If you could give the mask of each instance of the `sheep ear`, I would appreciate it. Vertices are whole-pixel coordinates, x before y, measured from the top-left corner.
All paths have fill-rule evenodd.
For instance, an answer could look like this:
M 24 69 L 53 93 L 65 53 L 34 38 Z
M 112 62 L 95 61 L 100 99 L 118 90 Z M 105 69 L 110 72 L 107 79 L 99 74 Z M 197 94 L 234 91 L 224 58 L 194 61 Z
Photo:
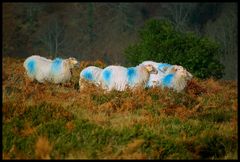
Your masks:
M 163 69 L 158 68 L 160 69 L 159 70 L 163 73 L 165 73 L 167 71 L 168 67 L 163 67 Z
M 164 67 L 163 70 L 165 73 L 167 71 L 168 67 Z
M 71 57 L 68 59 L 69 64 L 70 64 L 74 65 L 78 63 L 78 62 L 75 58 Z
M 171 70 L 171 72 L 176 72 L 177 70 L 177 68 L 173 67 Z
M 66 63 L 70 64 L 72 62 L 70 61 L 72 60 L 68 59 L 67 58 Z

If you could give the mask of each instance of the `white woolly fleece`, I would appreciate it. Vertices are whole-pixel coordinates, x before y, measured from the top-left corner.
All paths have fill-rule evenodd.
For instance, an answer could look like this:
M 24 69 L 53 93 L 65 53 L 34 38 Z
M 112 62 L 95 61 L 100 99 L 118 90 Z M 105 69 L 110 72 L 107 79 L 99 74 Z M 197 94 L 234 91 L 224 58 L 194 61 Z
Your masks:
M 100 84 L 100 81 L 101 73 L 103 69 L 100 68 L 95 66 L 89 66 L 85 68 L 80 72 L 79 85 L 80 90 L 84 87 L 83 80 L 87 81 L 96 85 L 97 86 L 101 85 Z
M 145 86 L 149 79 L 150 73 L 155 72 L 156 72 L 156 69 L 151 66 L 152 67 L 152 71 L 150 71 L 148 70 L 146 66 L 142 65 L 141 65 L 134 67 L 127 68 L 122 66 L 118 66 L 112 65 L 103 69 L 102 73 L 101 74 L 101 84 L 105 90 L 106 89 L 108 91 L 115 90 L 122 91 L 126 90 L 127 87 L 132 88 L 134 88 L 140 86 Z
M 193 75 L 186 70 L 186 69 L 181 66 L 177 65 L 166 66 L 165 70 L 159 70 L 159 66 L 163 65 L 163 63 L 159 63 L 152 61 L 144 61 L 144 62 L 140 64 L 150 64 L 157 68 L 158 70 L 158 74 L 150 74 L 149 83 L 148 81 L 147 87 L 156 87 L 154 86 L 164 87 L 164 86 L 162 82 L 163 78 L 170 74 L 174 74 L 174 76 L 171 80 L 171 84 L 168 87 L 173 89 L 177 91 L 177 92 L 181 92 L 186 86 L 188 81 L 192 79 Z
M 150 74 L 150 77 L 148 82 L 146 86 L 149 87 L 151 87 L 160 86 L 160 82 L 161 78 L 163 78 L 166 74 L 167 73 L 163 70 L 166 69 L 166 70 L 168 69 L 166 65 L 170 66 L 170 64 L 160 63 L 159 63 L 152 61 L 145 61 L 140 64 L 141 65 L 147 65 L 149 64 L 155 67 L 158 71 L 158 73 L 156 74 Z M 166 67 L 164 68 L 159 69 L 160 66 Z
M 64 83 L 70 80 L 71 76 L 71 68 L 73 68 L 73 64 L 75 64 L 77 63 L 76 59 L 71 58 L 63 60 L 61 59 L 60 58 L 57 67 L 53 67 L 53 61 L 49 59 L 47 59 L 38 55 L 34 55 L 29 57 L 24 61 L 24 67 L 27 73 L 28 77 L 32 80 L 36 79 L 38 82 L 43 83 L 47 81 L 48 82 L 52 82 L 57 84 L 60 83 Z

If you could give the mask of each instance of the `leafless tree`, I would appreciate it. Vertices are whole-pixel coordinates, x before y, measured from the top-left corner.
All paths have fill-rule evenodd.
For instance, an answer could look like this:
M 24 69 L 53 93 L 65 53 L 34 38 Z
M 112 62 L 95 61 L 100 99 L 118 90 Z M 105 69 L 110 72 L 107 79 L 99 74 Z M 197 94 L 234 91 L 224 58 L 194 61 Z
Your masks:
M 225 74 L 226 74 L 224 78 L 228 79 L 231 78 L 236 78 L 237 70 L 237 49 L 238 51 L 237 42 L 237 6 L 238 5 L 229 3 L 225 5 L 221 15 L 215 20 L 217 21 L 212 21 L 208 22 L 205 28 L 205 35 L 210 37 L 214 39 L 219 42 L 221 46 L 221 50 L 223 54 L 220 58 L 220 60 L 225 66 Z
M 188 27 L 189 17 L 192 11 L 196 5 L 195 3 L 164 3 L 166 4 L 162 4 L 162 8 L 165 10 L 164 13 L 165 17 L 171 21 L 174 25 L 176 30 L 180 31 L 184 31 L 188 30 Z
M 61 22 L 60 18 L 56 17 L 57 16 L 52 16 L 51 19 L 50 17 L 46 23 L 45 27 L 41 28 L 41 33 L 39 36 L 40 41 L 44 44 L 48 52 L 52 57 L 56 57 L 58 55 L 62 48 L 64 43 L 65 25 Z

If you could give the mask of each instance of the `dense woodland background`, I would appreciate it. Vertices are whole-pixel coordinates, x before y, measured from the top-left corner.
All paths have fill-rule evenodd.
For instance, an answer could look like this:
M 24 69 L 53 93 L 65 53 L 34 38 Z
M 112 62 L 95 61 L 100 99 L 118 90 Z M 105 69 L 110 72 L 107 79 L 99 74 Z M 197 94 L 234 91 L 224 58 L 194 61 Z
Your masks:
M 147 20 L 152 18 L 159 19 L 167 19 L 173 24 L 176 30 L 183 32 L 187 32 L 191 31 L 196 33 L 200 36 L 206 36 L 220 44 L 222 56 L 218 58 L 225 67 L 225 74 L 223 79 L 237 79 L 237 58 L 238 54 L 237 41 L 237 3 L 3 3 L 3 56 L 24 57 L 36 54 L 48 57 L 65 57 L 72 56 L 82 60 L 95 60 L 99 59 L 108 64 L 126 64 L 126 59 L 124 55 L 124 50 L 130 45 L 138 41 L 138 32 Z
M 237 3 L 3 3 L 3 25 L 2 98 L 3 102 L 2 107 L 3 118 L 2 129 L 2 155 L 3 159 L 167 159 L 238 159 L 238 130 L 237 55 Z M 129 89 L 123 92 L 112 91 L 108 93 L 90 84 L 86 86 L 83 91 L 79 92 L 79 72 L 90 64 L 103 68 L 110 64 L 120 64 L 126 66 L 130 63 L 136 64 L 149 56 L 157 60 L 168 59 L 167 63 L 177 62 L 184 63 L 184 67 L 198 75 L 205 74 L 202 78 L 196 76 L 188 83 L 185 92 L 177 93 L 169 89 L 162 89 L 158 87 L 132 90 Z M 30 82 L 26 77 L 23 63 L 26 57 L 36 54 L 49 58 L 60 57 L 65 58 L 72 56 L 80 60 L 79 68 L 73 68 L 71 82 L 65 85 L 48 84 L 39 84 L 35 82 Z M 222 79 L 208 78 L 212 71 L 218 72 L 219 61 L 225 66 L 225 74 Z M 215 61 L 211 56 L 217 54 L 219 60 Z M 234 79 L 229 81 L 224 79 Z

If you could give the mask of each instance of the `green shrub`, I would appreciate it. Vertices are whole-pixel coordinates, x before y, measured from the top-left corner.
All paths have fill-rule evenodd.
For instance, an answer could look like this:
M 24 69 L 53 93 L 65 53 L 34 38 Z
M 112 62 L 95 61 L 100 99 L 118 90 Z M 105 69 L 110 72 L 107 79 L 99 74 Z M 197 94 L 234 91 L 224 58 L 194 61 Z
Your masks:
M 139 32 L 140 41 L 135 44 L 131 45 L 125 49 L 125 53 L 126 59 L 128 64 L 134 66 L 146 60 L 152 60 L 158 62 L 162 62 L 181 65 L 191 72 L 195 76 L 201 78 L 207 78 L 211 77 L 220 78 L 224 75 L 223 74 L 224 67 L 217 59 L 220 53 L 219 46 L 217 43 L 212 41 L 205 37 L 200 37 L 193 33 L 181 33 L 176 31 L 173 26 L 168 21 L 164 20 L 156 20 L 152 19 L 147 22 Z

